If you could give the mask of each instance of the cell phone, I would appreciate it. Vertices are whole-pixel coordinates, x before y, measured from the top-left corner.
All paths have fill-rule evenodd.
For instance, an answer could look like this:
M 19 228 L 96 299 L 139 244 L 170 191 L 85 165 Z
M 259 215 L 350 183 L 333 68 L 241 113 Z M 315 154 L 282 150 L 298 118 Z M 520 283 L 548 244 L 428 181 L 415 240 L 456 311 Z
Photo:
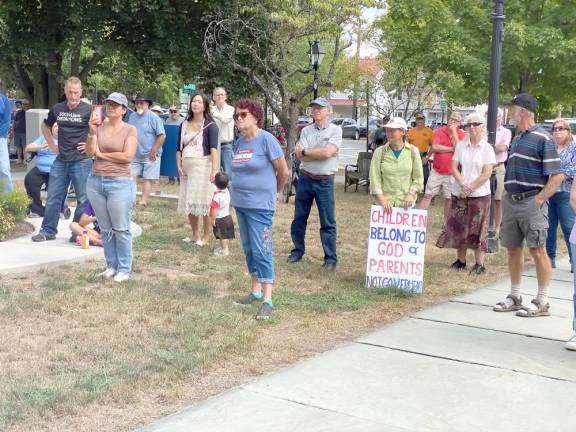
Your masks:
M 92 118 L 97 120 L 97 124 L 100 126 L 103 122 L 104 118 L 104 106 L 100 105 L 93 105 L 92 108 Z

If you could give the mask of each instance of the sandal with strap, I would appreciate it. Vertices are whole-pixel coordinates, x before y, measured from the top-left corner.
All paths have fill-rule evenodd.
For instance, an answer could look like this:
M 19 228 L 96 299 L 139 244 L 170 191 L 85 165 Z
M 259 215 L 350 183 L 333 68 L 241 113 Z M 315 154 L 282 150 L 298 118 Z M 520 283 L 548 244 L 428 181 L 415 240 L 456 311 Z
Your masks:
M 498 312 L 506 312 L 517 311 L 522 309 L 522 297 L 509 294 L 504 302 L 499 302 L 493 307 L 493 311 Z M 509 298 L 513 303 L 507 302 Z
M 516 315 L 520 317 L 531 317 L 548 316 L 550 315 L 549 311 L 549 307 L 550 307 L 549 303 L 543 304 L 537 299 L 534 299 L 530 302 L 535 305 L 537 309 L 534 309 L 529 306 L 523 307 L 516 312 Z

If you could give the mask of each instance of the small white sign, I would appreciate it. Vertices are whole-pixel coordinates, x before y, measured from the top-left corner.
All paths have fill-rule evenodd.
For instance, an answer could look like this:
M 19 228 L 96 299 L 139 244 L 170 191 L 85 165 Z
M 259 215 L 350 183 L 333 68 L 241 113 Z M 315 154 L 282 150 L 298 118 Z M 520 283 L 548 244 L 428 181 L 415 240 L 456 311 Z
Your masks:
M 370 215 L 370 222 L 366 279 L 366 288 L 379 288 L 392 287 L 420 294 L 423 287 L 424 259 L 426 239 L 427 211 L 424 210 L 393 208 L 391 213 L 386 213 L 380 205 L 372 205 Z

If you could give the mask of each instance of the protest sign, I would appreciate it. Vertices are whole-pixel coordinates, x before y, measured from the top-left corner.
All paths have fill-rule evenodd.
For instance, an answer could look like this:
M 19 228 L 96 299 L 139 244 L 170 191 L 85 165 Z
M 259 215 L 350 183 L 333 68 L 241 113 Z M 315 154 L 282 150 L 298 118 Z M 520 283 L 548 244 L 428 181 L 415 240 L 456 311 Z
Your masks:
M 379 288 L 392 287 L 421 294 L 423 285 L 424 261 L 426 239 L 427 211 L 423 210 L 393 208 L 391 213 L 386 213 L 380 205 L 372 205 L 370 215 L 370 222 L 366 279 L 366 288 Z

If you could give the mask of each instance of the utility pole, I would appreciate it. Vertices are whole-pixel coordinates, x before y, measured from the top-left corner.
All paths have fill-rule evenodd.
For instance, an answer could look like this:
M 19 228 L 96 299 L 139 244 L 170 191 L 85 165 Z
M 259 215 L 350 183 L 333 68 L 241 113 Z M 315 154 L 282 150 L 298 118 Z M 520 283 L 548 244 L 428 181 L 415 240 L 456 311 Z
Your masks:
M 492 15 L 493 29 L 492 36 L 490 82 L 487 125 L 488 127 L 488 141 L 494 147 L 496 143 L 496 123 L 499 95 L 500 73 L 502 46 L 504 35 L 503 29 L 505 16 L 504 13 L 504 0 L 495 0 L 495 9 Z M 495 219 L 495 200 L 496 178 L 495 170 L 493 170 L 490 180 L 491 188 L 491 204 L 489 218 L 488 243 L 488 249 L 490 253 L 494 253 L 498 251 L 499 247 L 499 240 L 496 234 Z

